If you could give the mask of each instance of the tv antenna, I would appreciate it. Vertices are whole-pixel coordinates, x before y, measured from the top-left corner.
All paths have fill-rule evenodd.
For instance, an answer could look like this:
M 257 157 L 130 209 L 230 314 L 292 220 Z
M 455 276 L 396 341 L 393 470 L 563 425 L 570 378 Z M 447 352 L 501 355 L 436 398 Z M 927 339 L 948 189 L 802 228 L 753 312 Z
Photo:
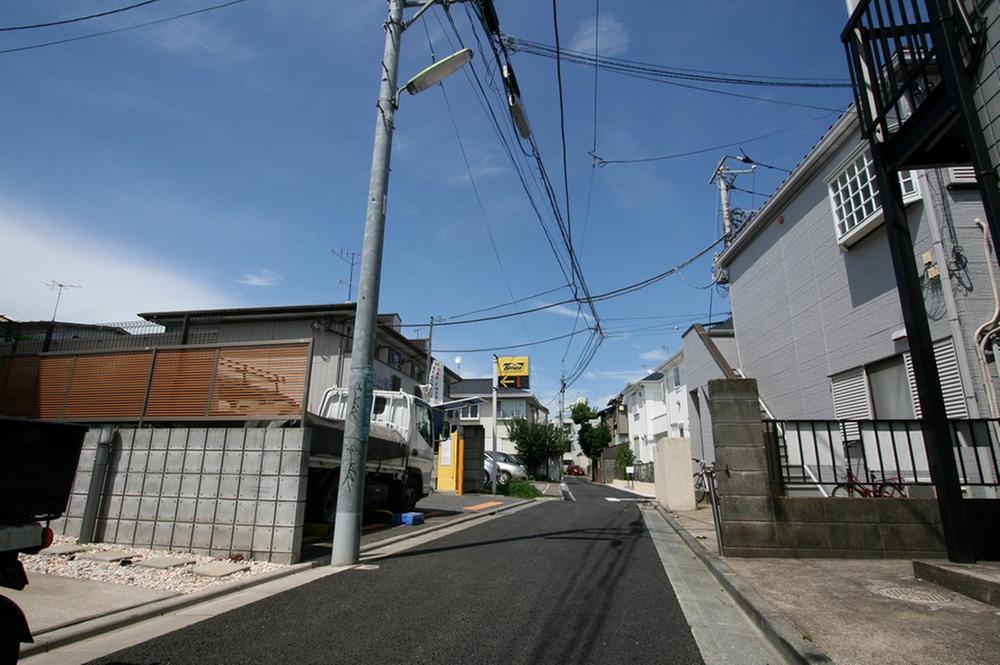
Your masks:
M 57 297 L 52 317 L 52 321 L 56 320 L 59 304 L 60 304 L 61 294 L 64 289 L 69 289 L 73 288 L 77 289 L 82 287 L 78 285 L 66 283 L 62 283 L 50 278 L 49 282 L 39 281 L 52 291 L 57 292 Z
M 347 302 L 351 301 L 352 290 L 354 269 L 355 265 L 360 264 L 360 253 L 353 251 L 349 251 L 343 248 L 339 250 L 331 250 L 331 254 L 339 258 L 350 267 L 349 278 L 346 283 L 348 292 L 347 297 Z M 344 280 L 339 280 L 340 284 L 345 284 Z

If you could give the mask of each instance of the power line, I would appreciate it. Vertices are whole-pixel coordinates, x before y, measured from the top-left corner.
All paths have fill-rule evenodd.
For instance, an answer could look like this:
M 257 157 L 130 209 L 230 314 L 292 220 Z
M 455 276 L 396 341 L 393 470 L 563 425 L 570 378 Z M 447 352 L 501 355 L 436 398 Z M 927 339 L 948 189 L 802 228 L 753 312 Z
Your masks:
M 145 1 L 131 5 L 98 13 L 67 19 L 35 24 L 15 26 L 0 27 L 0 32 L 15 31 L 50 27 L 84 21 L 120 13 L 158 2 L 160 0 L 143 0 Z
M 564 94 L 561 67 L 561 61 L 559 47 L 560 41 L 558 21 L 557 0 L 552 0 L 552 15 L 554 36 L 556 44 L 556 69 L 558 93 L 561 142 L 565 205 L 566 223 L 568 230 L 568 243 L 570 252 L 572 255 L 572 224 L 568 175 L 568 167 L 567 146 L 565 126 L 565 117 Z
M 563 58 L 576 64 L 598 67 L 621 74 L 637 73 L 652 77 L 746 86 L 815 89 L 849 89 L 852 85 L 848 79 L 813 79 L 797 77 L 764 76 L 669 67 L 648 63 L 611 57 L 601 57 L 598 53 L 591 54 L 586 52 L 560 48 L 558 42 L 554 47 L 549 45 L 504 35 L 503 39 L 511 50 L 538 56 L 553 58 Z
M 133 25 L 59 40 L 0 50 L 0 55 L 32 50 L 84 40 L 133 30 L 164 23 L 220 9 L 247 2 L 249 0 L 231 0 L 227 2 L 159 19 Z
M 720 237 L 708 246 L 674 266 L 660 273 L 634 283 L 591 297 L 587 300 L 596 301 L 603 301 L 631 293 L 647 287 L 683 269 L 708 253 L 724 239 Z M 560 302 L 545 304 L 518 312 L 454 321 L 447 321 L 435 324 L 439 326 L 448 326 L 478 323 L 509 318 L 543 311 L 567 304 L 581 302 L 580 298 L 571 298 Z M 406 324 L 406 327 L 420 327 L 427 324 Z
M 570 333 L 545 339 L 535 341 L 509 345 L 467 349 L 434 349 L 435 353 L 473 353 L 488 352 L 521 348 L 530 347 L 553 342 L 572 337 L 588 331 L 590 329 L 581 329 Z
M 625 164 L 642 163 L 668 160 L 718 151 L 722 149 L 739 146 L 743 144 L 759 141 L 796 128 L 800 126 L 821 120 L 830 116 L 832 111 L 816 117 L 800 121 L 784 127 L 748 139 L 677 153 L 647 158 L 625 159 L 605 159 L 597 156 L 598 165 L 603 167 L 609 164 Z
M 527 296 L 508 302 L 474 310 L 460 314 L 444 317 L 443 321 L 459 318 L 497 309 L 508 306 L 518 304 L 525 301 L 534 299 L 569 287 L 568 283 L 560 286 Z

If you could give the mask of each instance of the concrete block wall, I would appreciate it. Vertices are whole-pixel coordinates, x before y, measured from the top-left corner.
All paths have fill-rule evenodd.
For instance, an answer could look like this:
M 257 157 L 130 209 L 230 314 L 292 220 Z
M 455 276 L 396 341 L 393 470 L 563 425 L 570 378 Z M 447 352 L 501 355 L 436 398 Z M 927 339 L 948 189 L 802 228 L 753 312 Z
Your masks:
M 709 381 L 708 389 L 716 456 L 723 550 L 725 556 L 766 557 L 880 558 L 932 558 L 945 556 L 945 546 L 936 499 L 893 499 L 794 497 L 780 496 L 772 479 L 759 410 L 756 383 L 753 379 Z
M 176 429 L 119 429 L 117 433 L 97 523 L 95 541 L 219 556 L 241 555 L 251 558 L 289 564 L 299 560 L 305 507 L 309 453 L 308 434 L 301 428 L 180 428 Z M 99 434 L 96 428 L 87 434 L 66 516 L 52 525 L 58 534 L 79 536 Z

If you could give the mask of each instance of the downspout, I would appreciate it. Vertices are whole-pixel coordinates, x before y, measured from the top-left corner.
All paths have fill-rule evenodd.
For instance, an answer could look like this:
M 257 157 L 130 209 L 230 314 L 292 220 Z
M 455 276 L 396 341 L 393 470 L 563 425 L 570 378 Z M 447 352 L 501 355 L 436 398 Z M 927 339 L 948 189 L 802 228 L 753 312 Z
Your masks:
M 952 286 L 952 281 L 939 224 L 935 200 L 930 194 L 935 191 L 940 195 L 943 189 L 943 182 L 939 171 L 935 171 L 937 188 L 932 189 L 925 171 L 919 174 L 923 190 L 928 194 L 925 207 L 927 211 L 931 238 L 935 261 L 940 267 L 941 286 L 947 312 L 951 334 L 956 346 L 961 343 L 963 347 L 965 338 Z M 956 347 L 956 357 L 962 379 L 963 397 L 971 418 L 979 418 L 978 402 L 973 387 L 975 383 L 967 354 L 963 348 L 961 354 Z M 974 340 L 977 346 L 979 341 Z
M 991 258 L 990 234 L 986 225 L 980 220 L 976 218 L 976 224 L 979 228 L 983 236 L 985 257 L 987 268 L 994 297 L 995 307 L 993 317 L 977 329 L 974 338 L 982 376 L 982 381 L 988 400 L 991 418 L 1000 418 L 996 394 L 989 371 L 985 355 L 986 345 L 992 333 L 997 330 L 997 323 L 1000 319 L 1000 296 Z

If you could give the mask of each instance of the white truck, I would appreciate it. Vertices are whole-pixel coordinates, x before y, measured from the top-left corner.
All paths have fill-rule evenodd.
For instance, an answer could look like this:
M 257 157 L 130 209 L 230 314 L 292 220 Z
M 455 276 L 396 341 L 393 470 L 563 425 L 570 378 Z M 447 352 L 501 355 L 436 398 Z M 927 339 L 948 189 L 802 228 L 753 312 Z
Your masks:
M 440 430 L 442 407 L 450 408 L 452 404 L 432 406 L 416 396 L 402 392 L 374 390 L 367 455 L 364 504 L 387 506 L 395 512 L 411 511 L 417 502 L 432 491 L 437 436 Z M 348 409 L 348 391 L 343 388 L 332 388 L 325 391 L 318 414 L 307 413 L 307 424 L 311 430 L 311 447 L 306 521 L 330 524 L 334 520 L 338 495 L 345 420 Z M 439 426 L 435 427 L 435 412 Z

